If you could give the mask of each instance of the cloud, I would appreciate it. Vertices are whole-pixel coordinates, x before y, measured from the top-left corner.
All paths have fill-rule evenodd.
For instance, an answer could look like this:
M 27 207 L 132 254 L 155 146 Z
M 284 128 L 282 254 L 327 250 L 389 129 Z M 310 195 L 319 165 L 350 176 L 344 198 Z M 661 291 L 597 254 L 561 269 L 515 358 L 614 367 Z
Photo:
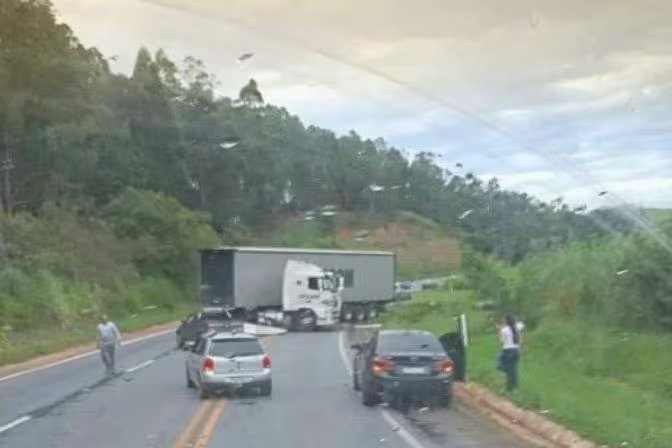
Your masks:
M 353 128 L 366 137 L 384 136 L 393 146 L 443 153 L 440 163 L 450 166 L 455 159 L 465 163 L 465 170 L 498 175 L 503 185 L 545 196 L 553 195 L 598 205 L 591 191 L 605 185 L 645 204 L 672 206 L 672 198 L 659 193 L 671 175 L 672 112 L 672 3 L 662 0 L 591 2 L 579 1 L 514 3 L 491 0 L 466 4 L 457 0 L 418 0 L 412 4 L 392 3 L 387 0 L 324 2 L 289 0 L 117 0 L 105 3 L 94 0 L 54 0 L 61 15 L 87 45 L 97 45 L 106 54 L 120 56 L 114 68 L 129 73 L 139 45 L 166 49 L 176 60 L 190 54 L 203 59 L 218 76 L 222 91 L 233 96 L 250 77 L 256 77 L 267 99 L 299 115 L 306 122 L 345 132 Z M 239 54 L 252 51 L 256 56 L 241 69 L 235 61 Z

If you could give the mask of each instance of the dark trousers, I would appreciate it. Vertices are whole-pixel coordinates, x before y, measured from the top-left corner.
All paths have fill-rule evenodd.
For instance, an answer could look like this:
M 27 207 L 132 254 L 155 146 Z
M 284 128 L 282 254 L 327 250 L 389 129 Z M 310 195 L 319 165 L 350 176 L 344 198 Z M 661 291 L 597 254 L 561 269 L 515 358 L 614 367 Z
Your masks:
M 518 349 L 504 349 L 501 354 L 501 370 L 503 370 L 506 375 L 506 389 L 510 391 L 518 386 L 518 364 L 520 355 Z
M 116 348 L 115 344 L 103 344 L 100 349 L 102 359 L 106 369 L 106 373 L 110 374 L 115 372 L 115 348 Z

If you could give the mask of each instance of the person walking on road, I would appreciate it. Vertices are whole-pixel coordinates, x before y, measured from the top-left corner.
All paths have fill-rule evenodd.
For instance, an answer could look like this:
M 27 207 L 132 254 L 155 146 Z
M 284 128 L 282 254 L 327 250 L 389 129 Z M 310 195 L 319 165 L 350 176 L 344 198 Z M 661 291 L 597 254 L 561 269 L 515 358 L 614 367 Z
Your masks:
M 112 375 L 116 372 L 115 367 L 115 353 L 116 347 L 120 345 L 121 341 L 121 335 L 118 329 L 114 323 L 108 319 L 107 315 L 102 315 L 101 320 L 97 327 L 97 346 L 100 351 L 102 360 L 105 366 L 107 376 L 108 375 Z
M 521 332 L 523 327 L 522 322 L 517 322 L 512 315 L 506 315 L 499 331 L 499 336 L 502 347 L 499 357 L 499 369 L 503 371 L 506 375 L 506 390 L 511 391 L 518 386 L 518 364 L 520 356 L 520 350 L 522 343 L 522 339 Z

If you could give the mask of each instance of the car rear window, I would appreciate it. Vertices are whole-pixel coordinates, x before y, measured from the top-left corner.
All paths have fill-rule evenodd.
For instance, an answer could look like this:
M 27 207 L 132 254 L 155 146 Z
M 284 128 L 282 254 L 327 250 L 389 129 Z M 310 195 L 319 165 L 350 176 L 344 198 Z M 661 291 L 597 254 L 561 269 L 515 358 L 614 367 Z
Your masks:
M 443 352 L 444 350 L 442 346 L 436 337 L 432 335 L 405 333 L 394 333 L 392 334 L 380 334 L 378 338 L 378 352 L 384 352 Z
M 220 357 L 246 356 L 263 354 L 263 349 L 257 340 L 253 339 L 244 339 L 239 339 L 213 340 L 209 352 L 210 355 Z
M 214 313 L 204 313 L 201 315 L 201 319 L 207 321 L 220 321 L 228 319 L 228 315 L 227 317 L 224 313 L 218 312 L 220 313 L 216 313 L 212 312 Z

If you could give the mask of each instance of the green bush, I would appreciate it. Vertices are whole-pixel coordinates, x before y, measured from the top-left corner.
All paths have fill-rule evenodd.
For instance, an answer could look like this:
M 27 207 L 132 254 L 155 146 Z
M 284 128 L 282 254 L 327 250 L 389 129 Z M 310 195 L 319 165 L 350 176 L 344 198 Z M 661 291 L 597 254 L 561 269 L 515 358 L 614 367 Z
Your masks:
M 343 247 L 336 238 L 323 230 L 323 225 L 319 222 L 312 221 L 310 222 L 292 221 L 284 230 L 281 234 L 270 242 L 271 244 L 289 247 L 324 248 L 333 249 L 339 249 Z
M 0 215 L 0 333 L 0 342 L 17 341 L 24 332 L 36 333 L 48 329 L 62 331 L 61 343 L 81 338 L 76 329 L 91 326 L 102 311 L 120 319 L 141 313 L 148 307 L 166 312 L 184 308 L 184 304 L 194 299 L 195 252 L 198 247 L 215 245 L 217 238 L 204 217 L 184 209 L 174 200 L 154 193 L 129 190 L 109 205 L 104 216 L 108 222 L 95 218 L 79 216 L 76 212 L 45 205 L 37 214 Z
M 197 250 L 206 247 L 211 247 L 217 244 L 218 238 L 205 215 L 191 211 L 183 206 L 175 199 L 160 193 L 129 188 L 113 200 L 104 208 L 103 217 L 109 223 L 117 237 L 132 242 L 134 249 L 134 262 L 143 276 L 166 276 L 184 284 L 193 284 L 196 270 L 195 258 Z
M 88 217 L 81 217 L 72 212 L 46 205 L 37 215 L 22 213 L 12 216 L 0 214 L 0 234 L 2 242 L 0 260 L 5 267 L 10 266 L 25 270 L 27 272 L 43 269 L 56 276 L 75 281 L 86 281 L 105 286 L 121 272 L 130 272 L 135 270 L 132 264 L 132 246 L 116 237 L 105 224 L 99 220 Z
M 638 328 L 655 328 L 672 330 L 672 253 L 659 240 L 648 234 L 637 234 L 626 237 L 605 238 L 583 243 L 577 243 L 529 257 L 515 266 L 494 258 L 470 252 L 464 256 L 463 266 L 469 285 L 474 290 L 476 302 L 492 303 L 498 312 L 512 312 L 522 316 L 533 328 L 544 318 L 570 318 L 579 316 L 596 315 L 606 322 Z
M 625 255 L 622 265 L 628 272 L 619 277 L 616 283 L 616 291 L 614 295 L 619 307 L 621 321 L 627 324 L 672 330 L 672 251 L 650 235 L 637 235 L 632 238 L 630 248 Z M 666 234 L 672 237 L 672 225 Z
M 386 319 L 394 319 L 399 316 L 403 316 L 404 320 L 410 323 L 416 323 L 430 315 L 435 314 L 440 314 L 445 312 L 445 307 L 443 302 L 431 301 L 412 301 L 397 306 L 393 313 L 383 314 L 383 322 Z
M 624 244 L 618 240 L 606 240 L 589 243 L 571 245 L 564 248 L 536 255 L 519 264 L 520 280 L 515 295 L 517 310 L 534 321 L 538 321 L 542 316 L 574 316 L 581 313 L 590 313 L 598 311 L 615 315 L 614 304 L 610 299 L 613 293 L 618 271 L 623 262 Z
M 474 297 L 477 302 L 493 303 L 500 312 L 523 312 L 522 305 L 517 299 L 516 293 L 521 281 L 519 269 L 508 263 L 491 256 L 485 256 L 469 250 L 463 257 L 463 267 L 468 285 L 474 291 Z
M 508 398 L 529 409 L 536 411 L 544 410 L 551 419 L 566 425 L 596 442 L 617 446 L 626 440 L 630 446 L 658 448 L 668 448 L 672 439 L 672 429 L 669 424 L 669 413 L 672 408 L 672 359 L 669 348 L 672 343 L 672 334 L 628 330 L 619 325 L 606 325 L 602 316 L 575 316 L 555 318 L 547 316 L 537 328 L 526 330 L 524 347 L 520 365 L 521 385 Z M 399 306 L 380 316 L 385 328 L 418 328 L 432 331 L 439 335 L 455 329 L 454 315 L 460 313 L 467 313 L 471 338 L 467 358 L 467 379 L 487 386 L 497 393 L 503 389 L 503 375 L 495 369 L 499 341 L 490 314 L 472 309 L 473 297 L 469 293 L 434 290 L 416 294 L 413 300 L 419 303 L 442 303 L 440 311 L 424 313 L 422 318 L 407 315 L 408 308 Z

